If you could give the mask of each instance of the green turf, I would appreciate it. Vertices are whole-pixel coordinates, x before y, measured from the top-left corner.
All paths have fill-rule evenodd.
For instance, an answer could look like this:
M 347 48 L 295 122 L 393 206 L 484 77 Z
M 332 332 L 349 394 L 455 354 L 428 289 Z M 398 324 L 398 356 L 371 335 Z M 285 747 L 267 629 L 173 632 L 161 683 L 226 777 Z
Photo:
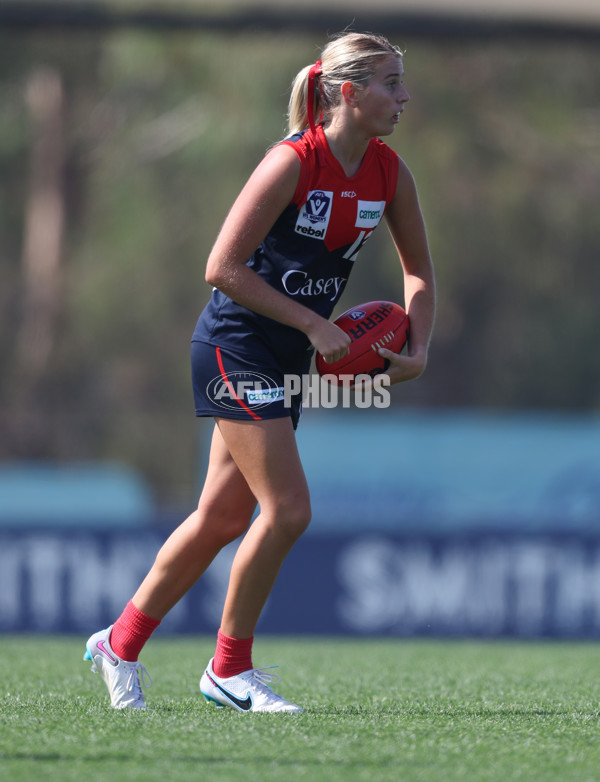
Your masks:
M 532 780 L 578 782 L 600 780 L 600 650 L 596 644 L 494 643 L 381 640 L 258 639 L 255 644 L 255 665 L 279 664 L 283 679 L 278 691 L 305 707 L 304 715 L 245 715 L 207 705 L 197 690 L 198 677 L 213 648 L 213 639 L 153 640 L 142 656 L 154 679 L 146 712 L 117 712 L 109 710 L 103 683 L 81 659 L 83 644 L 80 638 L 9 637 L 0 640 L 0 780 L 8 781 L 85 782 L 224 780 L 259 782 L 304 780 L 333 782 L 422 780 L 427 782 Z

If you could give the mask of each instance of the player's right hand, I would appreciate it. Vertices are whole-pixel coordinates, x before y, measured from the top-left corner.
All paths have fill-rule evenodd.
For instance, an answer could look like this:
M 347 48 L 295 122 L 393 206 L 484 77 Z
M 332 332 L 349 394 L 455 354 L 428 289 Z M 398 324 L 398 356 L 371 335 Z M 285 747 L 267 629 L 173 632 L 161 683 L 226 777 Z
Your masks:
M 331 363 L 339 360 L 349 353 L 351 339 L 349 335 L 333 323 L 320 316 L 306 333 L 313 346 L 324 358 L 327 363 Z

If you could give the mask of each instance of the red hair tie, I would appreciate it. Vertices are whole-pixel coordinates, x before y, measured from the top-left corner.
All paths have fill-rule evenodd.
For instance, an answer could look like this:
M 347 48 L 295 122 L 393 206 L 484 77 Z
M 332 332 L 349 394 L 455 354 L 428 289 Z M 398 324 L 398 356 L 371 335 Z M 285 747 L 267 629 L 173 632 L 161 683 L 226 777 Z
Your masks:
M 315 90 L 315 83 L 316 77 L 322 75 L 322 61 L 318 60 L 310 69 L 308 75 L 307 102 L 307 111 L 309 126 L 313 133 L 313 135 L 316 131 L 314 116 Z

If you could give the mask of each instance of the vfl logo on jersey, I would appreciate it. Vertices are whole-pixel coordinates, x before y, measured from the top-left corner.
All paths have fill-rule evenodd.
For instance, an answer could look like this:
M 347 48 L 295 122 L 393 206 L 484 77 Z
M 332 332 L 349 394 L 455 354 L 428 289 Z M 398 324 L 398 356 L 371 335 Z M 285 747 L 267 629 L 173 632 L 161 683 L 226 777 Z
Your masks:
M 316 190 L 309 192 L 306 202 L 300 209 L 295 228 L 295 232 L 317 239 L 323 240 L 325 236 L 330 218 L 333 198 L 333 191 L 324 191 Z
M 367 201 L 359 200 L 357 207 L 357 218 L 355 224 L 356 227 L 365 228 L 375 228 L 382 218 L 386 205 L 386 201 Z

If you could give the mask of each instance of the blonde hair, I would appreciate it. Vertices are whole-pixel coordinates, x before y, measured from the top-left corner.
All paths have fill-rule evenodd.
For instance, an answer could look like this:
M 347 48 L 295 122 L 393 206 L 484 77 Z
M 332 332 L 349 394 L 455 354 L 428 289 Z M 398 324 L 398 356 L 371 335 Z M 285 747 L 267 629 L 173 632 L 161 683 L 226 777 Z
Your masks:
M 314 117 L 318 119 L 322 112 L 324 116 L 341 102 L 341 85 L 345 82 L 351 82 L 357 86 L 364 86 L 373 76 L 382 59 L 391 55 L 401 58 L 405 53 L 382 36 L 369 33 L 343 33 L 330 41 L 323 50 L 321 57 L 322 72 L 316 79 L 313 99 Z M 288 111 L 288 133 L 292 135 L 309 127 L 308 108 L 308 76 L 313 64 L 303 67 L 293 81 Z

